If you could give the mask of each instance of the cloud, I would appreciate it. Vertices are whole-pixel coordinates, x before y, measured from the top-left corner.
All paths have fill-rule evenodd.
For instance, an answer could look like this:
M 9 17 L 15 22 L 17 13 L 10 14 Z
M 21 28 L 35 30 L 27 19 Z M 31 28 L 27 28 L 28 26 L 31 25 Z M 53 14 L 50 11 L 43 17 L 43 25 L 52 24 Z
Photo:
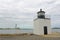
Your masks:
M 29 21 L 30 24 L 30 21 L 33 21 L 33 19 L 35 19 L 37 15 L 37 11 L 39 11 L 41 7 L 46 12 L 46 15 L 50 15 L 52 19 L 51 20 L 52 20 L 52 25 L 57 25 L 58 26 L 57 24 L 59 24 L 59 23 L 57 23 L 57 21 L 59 22 L 58 20 L 60 20 L 59 18 L 60 18 L 60 11 L 59 10 L 60 10 L 60 0 L 0 0 L 0 21 L 1 23 L 16 23 L 17 22 L 17 23 L 20 23 L 22 21 L 23 22 L 23 21 Z M 56 24 L 54 24 L 55 22 Z M 17 21 L 20 21 L 20 22 Z M 57 21 L 56 20 L 57 20 Z M 32 22 L 31 22 L 32 23 Z

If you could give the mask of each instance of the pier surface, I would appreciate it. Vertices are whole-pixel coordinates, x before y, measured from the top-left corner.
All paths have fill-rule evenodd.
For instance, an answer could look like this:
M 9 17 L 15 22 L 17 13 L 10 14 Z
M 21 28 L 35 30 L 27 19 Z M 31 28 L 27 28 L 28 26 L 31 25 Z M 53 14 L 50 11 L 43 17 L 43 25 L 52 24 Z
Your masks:
M 43 36 L 33 35 L 31 35 L 27 34 L 29 35 L 24 34 L 22 35 L 6 35 L 8 36 L 4 35 L 2 36 L 1 34 L 0 39 L 1 40 L 60 40 L 60 36 L 59 36 L 55 35 L 57 36 L 52 35 L 48 36 L 50 35 L 46 36 L 47 35 Z

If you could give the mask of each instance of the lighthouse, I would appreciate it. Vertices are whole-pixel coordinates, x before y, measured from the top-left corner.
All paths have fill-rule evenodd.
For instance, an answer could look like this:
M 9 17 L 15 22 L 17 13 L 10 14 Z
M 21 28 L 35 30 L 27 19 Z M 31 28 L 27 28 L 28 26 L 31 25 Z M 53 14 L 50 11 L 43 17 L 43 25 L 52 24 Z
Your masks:
M 38 18 L 34 19 L 34 28 L 33 33 L 37 35 L 46 35 L 51 34 L 51 19 L 50 18 L 46 18 L 45 15 L 45 10 L 44 12 L 41 8 L 40 11 L 37 12 L 37 17 Z

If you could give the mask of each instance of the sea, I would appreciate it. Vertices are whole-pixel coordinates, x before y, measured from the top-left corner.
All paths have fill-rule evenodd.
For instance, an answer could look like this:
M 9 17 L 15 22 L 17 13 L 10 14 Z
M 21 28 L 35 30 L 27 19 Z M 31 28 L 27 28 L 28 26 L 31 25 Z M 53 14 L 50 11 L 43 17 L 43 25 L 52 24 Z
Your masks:
M 17 34 L 28 33 L 33 33 L 33 29 L 15 29 L 9 30 L 11 29 L 7 30 L 6 29 L 4 30 L 0 30 L 0 34 Z M 52 32 L 59 32 L 60 34 L 60 29 L 52 29 Z
M 12 30 L 8 29 L 10 30 L 4 29 L 6 30 L 0 30 L 0 34 L 17 34 L 28 33 L 33 33 L 33 29 L 10 29 Z

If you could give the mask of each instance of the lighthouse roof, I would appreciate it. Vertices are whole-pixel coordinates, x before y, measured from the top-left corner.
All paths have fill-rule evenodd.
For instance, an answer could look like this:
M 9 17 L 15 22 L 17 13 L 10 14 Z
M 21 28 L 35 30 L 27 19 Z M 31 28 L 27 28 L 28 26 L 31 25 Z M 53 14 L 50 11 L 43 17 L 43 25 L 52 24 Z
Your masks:
M 42 20 L 47 20 L 45 19 L 50 20 L 50 18 L 46 18 Z M 38 18 L 34 19 L 34 21 L 38 19 L 43 19 L 41 18 Z
M 45 11 L 41 11 L 43 10 L 41 8 L 40 11 L 36 12 L 39 14 L 40 13 L 45 13 Z

